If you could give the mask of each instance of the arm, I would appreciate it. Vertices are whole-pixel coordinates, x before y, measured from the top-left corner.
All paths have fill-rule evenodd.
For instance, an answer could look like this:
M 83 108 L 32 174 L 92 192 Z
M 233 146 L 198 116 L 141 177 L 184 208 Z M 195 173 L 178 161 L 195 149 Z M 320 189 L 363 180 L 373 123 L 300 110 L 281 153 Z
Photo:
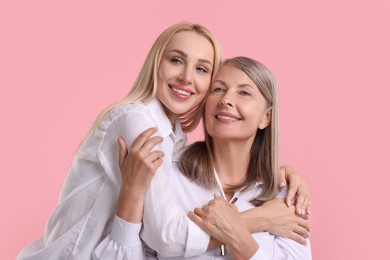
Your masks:
M 150 151 L 153 147 L 162 141 L 162 137 L 150 137 L 156 132 L 156 128 L 150 128 L 137 137 L 128 153 L 125 142 L 122 138 L 118 138 L 119 152 L 119 164 L 122 175 L 122 182 L 118 200 L 116 214 L 111 232 L 98 246 L 94 251 L 94 259 L 110 259 L 114 258 L 127 259 L 145 259 L 144 252 L 134 251 L 134 247 L 142 247 L 139 235 L 141 227 L 141 223 L 144 199 L 144 195 L 157 168 L 161 165 L 163 154 L 161 151 Z
M 210 237 L 196 225 L 188 219 L 186 212 L 188 211 L 179 206 L 174 192 L 177 188 L 171 183 L 169 177 L 173 174 L 166 172 L 171 169 L 160 167 L 159 172 L 154 177 L 144 200 L 143 230 L 141 234 L 144 241 L 161 255 L 166 256 L 189 256 L 200 255 L 206 251 Z M 146 161 L 140 161 L 136 157 L 125 157 L 126 167 L 121 167 L 122 173 L 132 174 L 131 172 L 143 168 L 140 164 L 146 164 Z M 129 166 L 135 163 L 140 165 L 136 169 Z M 164 160 L 170 160 L 165 157 Z M 138 160 L 138 163 L 133 160 Z
M 115 201 L 117 197 L 117 191 L 104 174 L 104 171 L 97 164 L 85 159 L 81 159 L 77 157 L 72 166 L 64 185 L 60 202 L 50 217 L 47 223 L 45 233 L 45 237 L 29 245 L 20 252 L 17 259 L 45 259 L 60 258 L 75 259 L 91 259 L 93 251 L 100 241 L 107 233 L 106 229 L 111 228 L 112 217 L 115 210 Z M 133 244 L 133 249 L 135 254 L 143 252 L 141 244 Z
M 119 150 L 119 162 L 122 178 L 121 189 L 120 189 L 116 214 L 120 218 L 128 222 L 137 223 L 141 223 L 144 201 L 144 196 L 157 169 L 161 166 L 164 153 L 161 151 L 151 151 L 153 147 L 162 142 L 162 138 L 157 136 L 151 137 L 158 130 L 155 128 L 151 128 L 142 133 L 134 142 L 129 152 L 127 152 L 125 141 L 121 138 L 118 138 Z
M 288 181 L 289 185 L 288 195 L 286 199 L 275 199 L 261 206 L 240 213 L 243 219 L 251 233 L 262 231 L 267 231 L 278 236 L 290 238 L 301 244 L 305 244 L 310 231 L 309 224 L 307 219 L 310 212 L 310 205 L 311 203 L 309 191 L 307 185 L 301 176 L 292 168 L 288 166 L 282 166 L 280 169 L 280 173 L 282 178 L 281 187 L 286 187 Z M 296 205 L 292 204 L 291 201 L 295 201 Z M 297 196 L 297 200 L 291 199 Z M 309 214 L 299 214 L 305 212 Z
M 310 228 L 308 220 L 296 215 L 294 206 L 287 207 L 283 199 L 278 198 L 265 203 L 260 207 L 256 207 L 250 210 L 240 212 L 240 215 L 250 232 L 253 233 L 262 231 L 266 231 L 277 236 L 289 238 L 299 243 L 304 244 L 306 243 L 306 239 L 309 235 Z
M 18 255 L 18 259 L 40 259 L 63 258 L 75 258 L 86 259 L 91 257 L 91 253 L 96 245 L 100 240 L 104 232 L 104 228 L 110 221 L 112 206 L 111 202 L 116 200 L 114 195 L 116 191 L 114 187 L 108 184 L 109 181 L 103 169 L 97 160 L 90 158 L 86 159 L 83 153 L 77 153 L 63 185 L 59 202 L 55 209 L 50 216 L 46 225 L 44 238 L 31 244 L 22 250 Z M 105 196 L 104 202 L 100 199 Z
M 65 258 L 90 259 L 95 248 L 106 237 L 112 238 L 111 229 L 115 223 L 114 219 L 120 186 L 120 172 L 117 164 L 118 158 L 117 145 L 115 141 L 117 136 L 125 136 L 130 144 L 135 138 L 129 134 L 138 136 L 143 127 L 153 124 L 140 109 L 133 113 L 124 106 L 113 110 L 90 137 L 84 141 L 77 152 L 62 189 L 59 204 L 51 215 L 46 226 L 45 237 L 29 245 L 19 253 L 18 259 L 40 259 Z M 143 256 L 143 249 L 141 243 L 136 243 L 131 250 Z M 135 120 L 138 129 L 131 128 Z M 128 122 L 133 122 L 130 126 Z M 119 247 L 118 251 L 123 250 Z
M 303 216 L 310 215 L 311 202 L 311 198 L 308 186 L 302 177 L 298 173 L 295 169 L 285 165 L 280 167 L 281 181 L 281 187 L 289 186 L 289 189 L 286 200 L 286 204 L 289 206 L 295 204 L 296 213 Z

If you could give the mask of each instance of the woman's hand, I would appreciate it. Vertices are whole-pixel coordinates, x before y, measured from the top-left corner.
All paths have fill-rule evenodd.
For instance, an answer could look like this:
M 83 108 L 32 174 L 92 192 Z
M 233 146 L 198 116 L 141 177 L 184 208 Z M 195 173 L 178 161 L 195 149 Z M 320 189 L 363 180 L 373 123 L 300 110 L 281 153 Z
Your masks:
M 309 235 L 310 231 L 309 223 L 308 219 L 297 215 L 295 212 L 295 206 L 293 205 L 289 207 L 286 205 L 285 200 L 276 198 L 263 204 L 263 205 L 246 211 L 240 212 L 240 216 L 245 223 L 248 229 L 252 233 L 266 231 L 280 237 L 286 237 L 304 245 L 306 244 L 306 239 Z
M 311 198 L 308 186 L 302 177 L 298 174 L 296 170 L 288 166 L 280 166 L 281 180 L 281 187 L 285 187 L 288 183 L 288 188 L 289 188 L 287 196 L 286 201 L 287 206 L 292 206 L 290 205 L 295 204 L 296 213 L 302 216 L 310 215 L 311 202 Z
M 233 255 L 234 259 L 248 259 L 259 249 L 257 244 L 241 219 L 236 206 L 226 201 L 216 194 L 214 196 L 214 200 L 212 200 L 206 205 L 201 208 L 195 208 L 194 212 L 189 212 L 188 217 L 203 230 L 211 236 L 217 239 L 229 247 Z
M 118 138 L 119 150 L 119 164 L 121 172 L 122 181 L 118 201 L 117 211 L 116 212 L 117 216 L 129 222 L 136 223 L 141 223 L 144 200 L 144 196 L 157 169 L 162 163 L 162 158 L 165 154 L 161 151 L 152 151 L 152 149 L 164 139 L 158 136 L 151 137 L 157 130 L 157 128 L 150 128 L 142 133 L 137 137 L 129 151 L 127 150 L 125 141 L 120 137 Z
M 268 232 L 278 236 L 285 237 L 292 239 L 304 245 L 306 244 L 306 240 L 309 236 L 310 228 L 309 223 L 307 218 L 300 217 L 295 214 L 295 210 L 293 205 L 289 207 L 284 203 L 284 199 L 274 199 L 265 203 L 261 206 L 264 215 L 267 216 L 268 224 L 265 229 Z

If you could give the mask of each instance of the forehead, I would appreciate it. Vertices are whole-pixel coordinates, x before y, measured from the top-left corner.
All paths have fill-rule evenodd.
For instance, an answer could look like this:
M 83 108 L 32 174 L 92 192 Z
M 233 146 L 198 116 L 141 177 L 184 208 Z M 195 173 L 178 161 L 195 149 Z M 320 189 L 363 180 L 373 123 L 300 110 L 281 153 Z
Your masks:
M 257 88 L 256 84 L 252 81 L 246 73 L 241 70 L 230 64 L 226 64 L 221 67 L 217 73 L 215 80 L 216 81 L 222 81 L 229 85 L 233 86 L 240 85 L 248 85 Z
M 213 63 L 214 54 L 214 50 L 211 42 L 204 36 L 194 31 L 181 31 L 173 35 L 166 47 L 165 52 L 168 52 L 172 50 L 180 50 L 189 55 L 196 58 L 201 59 L 206 59 Z

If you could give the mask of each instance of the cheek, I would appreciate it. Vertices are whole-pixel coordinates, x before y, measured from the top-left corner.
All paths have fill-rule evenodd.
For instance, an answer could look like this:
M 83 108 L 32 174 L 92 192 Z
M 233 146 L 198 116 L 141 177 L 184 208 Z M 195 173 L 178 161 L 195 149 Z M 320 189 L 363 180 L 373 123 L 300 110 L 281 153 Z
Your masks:
M 175 68 L 170 65 L 167 61 L 162 60 L 159 67 L 158 72 L 158 79 L 162 81 L 167 79 L 171 77 L 171 75 L 175 73 Z
M 212 111 L 212 107 L 216 106 L 215 105 L 215 100 L 216 98 L 211 94 L 206 98 L 205 107 L 205 113 L 206 115 L 210 113 Z
M 205 122 L 204 120 L 206 131 L 207 133 L 212 135 L 212 128 L 211 130 L 212 123 L 211 123 L 212 121 L 210 112 L 206 109 L 205 114 Z
M 160 66 L 159 70 L 158 71 L 158 81 L 163 81 L 166 76 L 164 75 L 166 74 L 165 71 L 164 66 Z
M 219 102 L 219 98 L 216 96 L 211 94 L 206 98 L 205 107 L 205 118 L 207 123 L 208 117 L 209 115 L 213 115 L 217 108 Z
M 211 78 L 203 78 L 205 79 L 200 79 L 198 82 L 197 87 L 198 85 L 198 91 L 201 93 L 207 93 L 208 90 L 210 86 L 211 80 Z
M 162 70 L 163 69 L 159 69 L 158 71 L 157 78 L 157 92 L 160 89 L 162 84 L 163 84 L 164 78 L 164 74 Z

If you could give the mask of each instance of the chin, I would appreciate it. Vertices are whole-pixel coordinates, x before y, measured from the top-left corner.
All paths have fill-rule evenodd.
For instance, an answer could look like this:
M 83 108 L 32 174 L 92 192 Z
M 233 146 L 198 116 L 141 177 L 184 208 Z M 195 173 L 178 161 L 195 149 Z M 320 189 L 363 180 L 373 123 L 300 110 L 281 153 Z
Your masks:
M 186 107 L 185 106 L 184 108 L 182 104 L 180 104 L 176 107 L 172 107 L 172 110 L 170 110 L 176 114 L 180 115 L 185 113 L 189 111 L 191 109 Z

